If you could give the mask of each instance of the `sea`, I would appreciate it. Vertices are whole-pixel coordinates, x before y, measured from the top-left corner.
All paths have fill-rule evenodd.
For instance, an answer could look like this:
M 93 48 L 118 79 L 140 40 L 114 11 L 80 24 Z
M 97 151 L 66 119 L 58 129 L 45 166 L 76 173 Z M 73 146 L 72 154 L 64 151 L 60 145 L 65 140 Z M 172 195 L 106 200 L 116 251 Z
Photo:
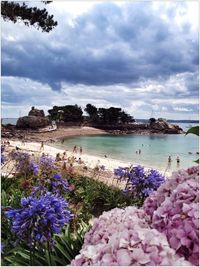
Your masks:
M 131 163 L 135 165 L 143 165 L 146 167 L 169 171 L 174 171 L 179 169 L 186 168 L 196 165 L 194 161 L 198 159 L 199 155 L 197 153 L 199 150 L 199 137 L 192 134 L 184 135 L 186 134 L 170 135 L 133 135 L 107 135 L 79 136 L 66 138 L 63 143 L 55 143 L 55 146 L 67 150 L 72 150 L 75 145 L 83 148 L 83 153 L 91 155 L 103 157 L 107 156 L 108 159 L 115 159 L 125 163 Z M 186 132 L 190 127 L 198 125 L 198 123 L 192 123 L 188 122 L 184 123 L 175 122 Z M 13 118 L 9 119 L 3 119 L 3 124 L 9 123 L 16 124 L 17 119 Z M 170 155 L 172 159 L 171 164 L 168 163 L 168 158 Z M 181 159 L 178 165 L 176 160 L 177 156 Z M 142 150 L 140 154 L 138 153 L 139 149 Z
M 170 135 L 152 135 L 148 136 L 144 135 L 133 135 L 107 135 L 79 136 L 66 138 L 63 143 L 56 143 L 55 146 L 64 149 L 72 151 L 75 145 L 83 148 L 83 153 L 91 155 L 103 157 L 107 156 L 108 159 L 115 159 L 127 164 L 142 165 L 149 168 L 153 168 L 168 172 L 172 172 L 179 169 L 183 169 L 197 165 L 194 161 L 198 159 L 199 155 L 197 153 L 199 150 L 199 137 L 192 134 L 184 135 L 186 134 Z M 191 126 L 195 126 L 198 124 L 179 123 L 180 127 L 185 131 Z M 172 159 L 171 164 L 168 163 L 168 158 L 170 155 Z M 177 156 L 181 159 L 178 165 L 176 160 Z M 139 149 L 142 150 L 140 154 L 138 153 Z

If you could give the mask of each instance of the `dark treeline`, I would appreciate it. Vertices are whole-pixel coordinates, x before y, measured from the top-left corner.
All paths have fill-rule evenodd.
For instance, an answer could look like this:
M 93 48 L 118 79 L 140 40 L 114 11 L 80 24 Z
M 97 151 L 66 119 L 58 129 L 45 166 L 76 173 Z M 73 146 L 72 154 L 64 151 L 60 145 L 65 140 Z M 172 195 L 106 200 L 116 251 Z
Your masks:
M 52 120 L 68 122 L 74 122 L 83 123 L 83 122 L 94 125 L 109 125 L 128 124 L 136 121 L 135 120 L 131 115 L 130 115 L 120 108 L 113 107 L 107 108 L 98 108 L 93 105 L 89 104 L 87 104 L 85 109 L 84 110 L 87 114 L 87 116 L 83 116 L 83 112 L 81 108 L 77 105 L 55 106 L 54 105 L 53 109 L 48 110 L 49 114 L 49 118 Z

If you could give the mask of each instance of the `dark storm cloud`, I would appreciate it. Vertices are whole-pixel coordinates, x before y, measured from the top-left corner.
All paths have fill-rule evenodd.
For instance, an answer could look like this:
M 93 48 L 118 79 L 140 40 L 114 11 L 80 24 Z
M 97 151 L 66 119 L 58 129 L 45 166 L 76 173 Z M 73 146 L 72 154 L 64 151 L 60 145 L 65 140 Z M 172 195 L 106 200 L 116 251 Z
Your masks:
M 104 3 L 94 6 L 93 9 L 76 18 L 73 27 L 67 24 L 64 17 L 59 18 L 59 27 L 48 35 L 43 33 L 38 32 L 28 36 L 21 41 L 11 42 L 5 38 L 2 38 L 2 75 L 7 76 L 26 77 L 43 83 L 47 83 L 55 90 L 59 90 L 62 82 L 74 84 L 94 85 L 103 86 L 101 85 L 130 84 L 137 83 L 143 79 L 156 79 L 165 80 L 171 75 L 182 73 L 193 73 L 197 71 L 198 67 L 198 39 L 197 34 L 190 31 L 190 25 L 179 27 L 173 21 L 175 9 L 166 11 L 169 21 L 164 20 L 159 16 L 159 12 L 153 9 L 151 3 L 139 3 L 135 2 L 120 7 L 111 3 Z M 188 90 L 195 90 L 197 93 L 198 84 L 197 80 L 188 81 Z M 13 34 L 17 24 L 13 26 Z

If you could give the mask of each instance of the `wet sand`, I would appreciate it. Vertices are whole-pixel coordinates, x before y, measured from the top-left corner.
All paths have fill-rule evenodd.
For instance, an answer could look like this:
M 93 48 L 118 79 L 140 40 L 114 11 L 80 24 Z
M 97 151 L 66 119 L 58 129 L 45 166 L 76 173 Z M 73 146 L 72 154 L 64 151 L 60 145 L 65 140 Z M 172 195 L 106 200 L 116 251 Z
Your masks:
M 106 131 L 91 127 L 60 127 L 53 131 L 45 132 L 41 133 L 33 132 L 27 132 L 23 135 L 25 135 L 25 140 L 32 142 L 37 141 L 46 141 L 55 140 L 67 137 L 77 136 L 86 135 L 93 135 L 108 134 Z

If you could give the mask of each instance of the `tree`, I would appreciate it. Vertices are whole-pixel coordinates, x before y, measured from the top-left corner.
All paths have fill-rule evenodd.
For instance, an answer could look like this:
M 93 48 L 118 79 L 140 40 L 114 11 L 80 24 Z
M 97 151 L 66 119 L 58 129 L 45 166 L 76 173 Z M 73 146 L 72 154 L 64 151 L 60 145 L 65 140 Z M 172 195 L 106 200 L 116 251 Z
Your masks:
M 156 119 L 154 118 L 150 118 L 149 121 L 150 125 L 156 122 Z
M 121 110 L 121 108 L 120 108 L 111 107 L 107 109 L 103 108 L 99 108 L 98 112 L 100 123 L 103 124 L 115 125 L 123 123 L 130 123 L 135 121 L 133 117 L 130 115 Z
M 88 113 L 90 122 L 94 122 L 94 123 L 98 121 L 98 117 L 97 108 L 94 106 L 90 104 L 87 104 L 85 109 L 84 110 Z
M 54 21 L 53 16 L 54 15 L 49 15 L 46 9 L 40 9 L 36 7 L 29 7 L 23 1 L 22 3 L 14 2 L 2 1 L 1 4 L 1 13 L 2 17 L 5 21 L 9 21 L 9 20 L 15 23 L 19 21 L 23 21 L 26 26 L 34 26 L 38 29 L 42 29 L 43 32 L 48 32 L 52 30 L 53 28 L 57 26 L 57 21 Z M 52 1 L 45 1 L 44 4 L 48 4 Z
M 131 123 L 135 122 L 135 120 L 132 116 L 128 114 L 123 111 L 122 111 L 120 115 L 120 119 L 122 123 L 128 123 L 126 124 Z
M 53 120 L 62 120 L 66 122 L 82 122 L 83 120 L 82 114 L 83 114 L 81 107 L 79 107 L 76 105 L 67 105 L 65 106 L 54 106 L 53 109 L 49 110 L 48 111 L 50 115 L 50 119 Z

